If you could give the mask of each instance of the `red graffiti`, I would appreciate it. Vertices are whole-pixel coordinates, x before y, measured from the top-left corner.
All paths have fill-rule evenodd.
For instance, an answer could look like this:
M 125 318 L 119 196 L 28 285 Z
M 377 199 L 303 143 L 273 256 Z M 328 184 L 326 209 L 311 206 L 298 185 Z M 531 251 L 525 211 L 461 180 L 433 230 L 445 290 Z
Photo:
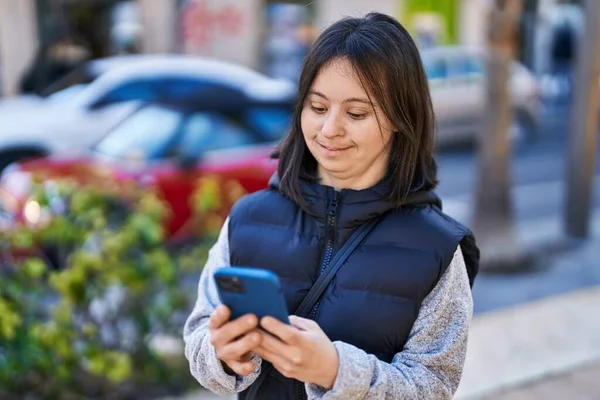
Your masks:
M 183 38 L 185 42 L 190 44 L 195 48 L 201 49 L 205 48 L 220 36 L 231 36 L 235 37 L 241 33 L 244 21 L 243 13 L 238 8 L 231 4 L 218 7 L 213 2 L 213 6 L 209 5 L 209 0 L 189 0 L 183 7 L 181 13 Z

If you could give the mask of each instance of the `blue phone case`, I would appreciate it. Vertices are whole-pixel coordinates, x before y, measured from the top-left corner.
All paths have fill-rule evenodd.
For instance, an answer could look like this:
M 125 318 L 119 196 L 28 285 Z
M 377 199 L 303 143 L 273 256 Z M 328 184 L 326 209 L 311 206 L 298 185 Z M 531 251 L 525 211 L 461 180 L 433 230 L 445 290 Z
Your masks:
M 246 314 L 255 314 L 259 319 L 265 316 L 271 316 L 289 325 L 289 314 L 284 295 L 277 275 L 269 270 L 245 267 L 226 267 L 218 270 L 214 274 L 221 302 L 231 309 L 231 320 Z

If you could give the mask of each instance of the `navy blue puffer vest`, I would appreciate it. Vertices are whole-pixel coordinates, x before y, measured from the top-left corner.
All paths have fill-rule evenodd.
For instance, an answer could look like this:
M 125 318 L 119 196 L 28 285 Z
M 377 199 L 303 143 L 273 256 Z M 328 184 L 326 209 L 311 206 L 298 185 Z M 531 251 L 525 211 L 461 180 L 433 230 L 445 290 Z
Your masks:
M 312 316 L 332 341 L 345 341 L 387 362 L 403 349 L 419 311 L 422 301 L 433 288 L 450 263 L 459 243 L 462 248 L 471 282 L 477 273 L 479 253 L 472 234 L 468 229 L 441 212 L 440 200 L 431 192 L 415 192 L 400 210 L 386 199 L 387 187 L 384 181 L 372 188 L 360 191 L 346 190 L 336 192 L 333 188 L 302 181 L 302 194 L 308 202 L 308 209 L 303 210 L 278 190 L 278 183 L 275 177 L 268 189 L 244 197 L 233 208 L 230 215 L 229 240 L 231 265 L 265 268 L 273 271 L 280 277 L 290 314 L 295 311 L 323 269 L 338 249 L 358 226 L 369 219 L 383 215 L 381 221 L 341 268 L 323 295 L 315 312 Z M 301 383 L 286 378 L 273 369 L 262 385 L 254 385 L 240 395 L 241 399 L 301 399 L 307 396 Z

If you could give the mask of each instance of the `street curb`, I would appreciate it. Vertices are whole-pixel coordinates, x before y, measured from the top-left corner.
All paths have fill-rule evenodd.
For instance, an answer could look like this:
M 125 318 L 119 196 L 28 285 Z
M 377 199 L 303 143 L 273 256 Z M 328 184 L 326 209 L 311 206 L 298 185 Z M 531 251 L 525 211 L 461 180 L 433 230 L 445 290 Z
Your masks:
M 590 363 L 600 363 L 600 286 L 574 292 L 501 310 L 481 314 L 473 319 L 470 331 L 468 352 L 462 380 L 455 399 L 460 400 L 469 400 L 482 399 L 491 394 L 550 376 L 567 372 Z

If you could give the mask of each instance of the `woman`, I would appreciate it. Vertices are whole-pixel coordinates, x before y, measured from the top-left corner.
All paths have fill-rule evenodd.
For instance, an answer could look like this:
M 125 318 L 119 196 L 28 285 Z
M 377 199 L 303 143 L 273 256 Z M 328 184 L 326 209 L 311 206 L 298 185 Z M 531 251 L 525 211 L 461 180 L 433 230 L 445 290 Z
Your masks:
M 428 87 L 418 50 L 407 31 L 393 18 L 372 12 L 363 18 L 348 18 L 337 22 L 322 33 L 305 60 L 299 83 L 299 101 L 291 130 L 280 146 L 278 171 L 268 189 L 242 198 L 233 208 L 200 278 L 197 303 L 185 326 L 184 336 L 191 372 L 202 385 L 221 395 L 240 393 L 239 398 L 262 399 L 322 398 L 327 399 L 451 399 L 459 384 L 466 351 L 468 330 L 473 308 L 470 286 L 478 268 L 478 250 L 469 230 L 442 213 L 438 198 L 431 191 L 436 185 L 436 166 L 433 156 L 434 117 Z M 377 225 L 337 272 L 308 319 L 291 316 L 292 327 L 267 317 L 260 321 L 251 315 L 229 321 L 229 310 L 219 302 L 213 275 L 216 269 L 234 265 L 267 268 L 279 275 L 290 312 L 296 309 L 331 258 L 355 230 L 377 217 Z

